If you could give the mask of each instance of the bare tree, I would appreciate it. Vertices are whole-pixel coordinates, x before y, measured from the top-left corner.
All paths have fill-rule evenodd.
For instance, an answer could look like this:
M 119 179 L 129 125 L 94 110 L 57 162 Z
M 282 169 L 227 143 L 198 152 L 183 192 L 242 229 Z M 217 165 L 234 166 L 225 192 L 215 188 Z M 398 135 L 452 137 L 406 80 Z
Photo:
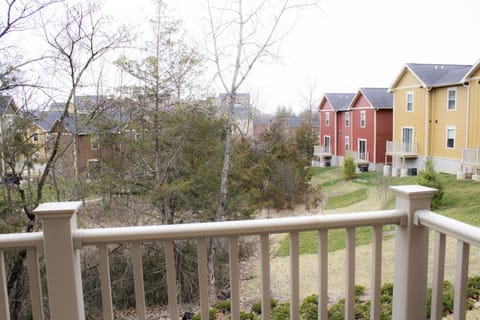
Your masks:
M 55 20 L 41 20 L 50 22 L 44 22 L 43 27 L 45 39 L 51 50 L 52 61 L 56 75 L 63 75 L 67 81 L 59 84 L 59 88 L 67 88 L 68 94 L 59 122 L 63 125 L 69 116 L 69 109 L 77 89 L 82 83 L 86 71 L 90 69 L 95 62 L 103 57 L 109 52 L 123 45 L 129 40 L 126 29 L 108 32 L 111 28 L 108 20 L 101 12 L 98 4 L 91 3 L 87 5 L 79 4 L 71 6 L 64 2 L 62 9 L 54 12 Z M 35 224 L 35 216 L 32 210 L 37 207 L 42 200 L 44 187 L 52 169 L 62 153 L 61 146 L 62 132 L 58 132 L 55 137 L 43 171 L 40 176 L 33 199 L 29 201 L 27 192 L 22 184 L 16 184 L 16 189 L 21 199 L 23 210 L 28 219 L 26 232 L 31 232 Z M 21 251 L 16 257 L 8 279 L 8 290 L 11 294 L 11 314 L 20 317 L 21 302 L 18 298 L 24 290 L 22 286 L 24 275 L 23 270 L 24 266 L 25 252 Z
M 216 76 L 226 94 L 227 116 L 225 146 L 218 202 L 214 220 L 223 220 L 227 201 L 228 187 L 228 179 L 232 146 L 233 110 L 239 89 L 251 73 L 255 65 L 264 59 L 278 57 L 279 45 L 293 26 L 295 22 L 288 23 L 287 18 L 292 18 L 291 14 L 297 14 L 299 10 L 318 5 L 316 0 L 283 0 L 276 3 L 267 0 L 259 1 L 248 1 L 240 0 L 228 2 L 224 2 L 222 7 L 215 6 L 211 0 L 207 0 L 208 10 L 208 18 L 210 30 L 207 45 L 209 56 L 216 68 Z M 210 300 L 215 299 L 214 285 L 215 277 L 213 270 L 213 263 L 215 251 L 213 241 L 209 242 L 209 262 Z

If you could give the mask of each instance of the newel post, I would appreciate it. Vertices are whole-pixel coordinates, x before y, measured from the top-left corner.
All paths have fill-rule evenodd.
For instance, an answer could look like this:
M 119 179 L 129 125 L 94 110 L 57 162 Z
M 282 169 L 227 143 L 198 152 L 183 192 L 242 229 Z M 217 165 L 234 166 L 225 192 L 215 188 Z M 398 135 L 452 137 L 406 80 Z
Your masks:
M 76 213 L 83 203 L 80 202 L 60 202 L 56 203 L 43 203 L 33 211 L 42 222 L 43 226 L 44 247 L 45 255 L 50 314 L 51 320 L 85 320 L 84 310 L 83 293 L 81 279 L 81 271 L 79 251 L 74 248 L 73 239 L 73 232 L 77 229 Z
M 392 319 L 403 320 L 422 320 L 426 319 L 426 301 L 427 285 L 428 263 L 428 229 L 422 226 L 415 225 L 414 216 L 415 211 L 422 209 L 425 210 L 430 210 L 430 200 L 438 190 L 417 185 L 409 185 L 407 186 L 395 186 L 390 188 L 394 193 L 396 197 L 396 208 L 407 212 L 408 218 L 403 224 L 396 226 L 395 239 L 394 275 L 393 296 L 393 314 Z

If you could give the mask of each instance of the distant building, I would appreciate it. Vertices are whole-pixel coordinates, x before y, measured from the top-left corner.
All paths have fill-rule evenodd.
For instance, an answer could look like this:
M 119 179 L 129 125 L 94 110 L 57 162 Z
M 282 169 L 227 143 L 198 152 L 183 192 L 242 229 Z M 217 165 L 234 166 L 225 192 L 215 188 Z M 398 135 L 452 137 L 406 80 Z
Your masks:
M 253 138 L 254 134 L 254 124 L 253 126 L 254 111 L 251 105 L 249 93 L 238 93 L 234 104 L 233 115 L 234 121 L 235 119 L 234 133 L 246 137 Z M 226 114 L 224 113 L 228 111 L 229 99 L 228 95 L 223 93 L 219 95 L 216 99 L 215 103 L 220 113 Z

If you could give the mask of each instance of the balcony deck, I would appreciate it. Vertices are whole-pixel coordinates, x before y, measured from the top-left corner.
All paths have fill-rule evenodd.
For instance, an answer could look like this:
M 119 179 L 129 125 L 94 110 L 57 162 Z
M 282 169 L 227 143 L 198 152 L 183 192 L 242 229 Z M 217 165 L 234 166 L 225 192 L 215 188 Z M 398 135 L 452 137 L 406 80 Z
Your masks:
M 300 319 L 299 306 L 300 272 L 299 249 L 299 231 L 318 231 L 318 286 L 319 290 L 318 319 L 328 319 L 328 230 L 341 228 L 346 230 L 345 305 L 345 319 L 354 319 L 355 251 L 355 233 L 357 227 L 373 226 L 370 294 L 371 300 L 371 319 L 380 319 L 380 296 L 382 256 L 382 226 L 395 224 L 393 319 L 407 320 L 426 319 L 425 304 L 426 300 L 428 269 L 428 230 L 434 230 L 436 235 L 434 249 L 432 295 L 432 319 L 442 319 L 442 288 L 445 265 L 445 240 L 447 236 L 457 240 L 454 319 L 465 319 L 468 267 L 471 246 L 480 247 L 480 229 L 439 215 L 428 210 L 431 198 L 437 190 L 418 186 L 400 186 L 391 188 L 397 197 L 395 210 L 328 215 L 171 225 L 114 228 L 76 229 L 76 213 L 81 206 L 80 202 L 42 204 L 35 212 L 43 224 L 43 232 L 0 235 L 0 319 L 10 319 L 4 259 L 4 251 L 26 249 L 33 320 L 45 320 L 39 263 L 39 255 L 44 254 L 46 261 L 46 283 L 48 288 L 49 314 L 51 320 L 81 320 L 85 319 L 79 253 L 87 247 L 96 248 L 98 253 L 103 312 L 103 319 L 113 319 L 113 305 L 109 269 L 108 245 L 127 243 L 131 245 L 137 315 L 138 319 L 146 319 L 145 297 L 143 284 L 142 245 L 147 242 L 162 242 L 165 248 L 166 276 L 168 287 L 168 311 L 172 319 L 178 319 L 176 272 L 174 242 L 191 238 L 197 243 L 198 277 L 200 292 L 199 304 L 202 320 L 208 318 L 207 239 L 220 237 L 228 239 L 231 300 L 231 318 L 236 320 L 240 318 L 239 238 L 245 236 L 257 237 L 260 245 L 261 276 L 260 295 L 263 307 L 262 320 L 270 319 L 270 235 L 277 233 L 290 233 L 290 319 Z
M 406 143 L 390 141 L 387 141 L 386 148 L 386 155 L 388 156 L 392 156 L 402 158 L 418 158 L 419 154 L 418 153 L 418 143 Z

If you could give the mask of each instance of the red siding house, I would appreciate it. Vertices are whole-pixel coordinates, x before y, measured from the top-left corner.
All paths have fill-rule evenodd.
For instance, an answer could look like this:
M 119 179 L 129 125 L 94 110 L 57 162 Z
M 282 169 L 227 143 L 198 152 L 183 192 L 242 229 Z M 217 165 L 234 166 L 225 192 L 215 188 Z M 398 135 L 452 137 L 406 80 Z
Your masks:
M 357 165 L 363 170 L 371 169 L 379 171 L 385 162 L 386 142 L 392 140 L 393 120 L 393 94 L 389 93 L 387 88 L 360 88 L 353 98 L 349 107 L 351 111 L 352 134 L 350 143 L 351 150 L 349 153 L 354 159 Z
M 345 156 L 345 150 L 350 148 L 348 139 L 345 138 L 351 135 L 350 113 L 348 108 L 354 96 L 354 93 L 326 93 L 321 100 L 319 106 L 319 118 L 320 122 L 319 139 L 319 145 L 315 147 L 314 154 L 316 165 L 322 166 L 341 165 L 343 157 Z

